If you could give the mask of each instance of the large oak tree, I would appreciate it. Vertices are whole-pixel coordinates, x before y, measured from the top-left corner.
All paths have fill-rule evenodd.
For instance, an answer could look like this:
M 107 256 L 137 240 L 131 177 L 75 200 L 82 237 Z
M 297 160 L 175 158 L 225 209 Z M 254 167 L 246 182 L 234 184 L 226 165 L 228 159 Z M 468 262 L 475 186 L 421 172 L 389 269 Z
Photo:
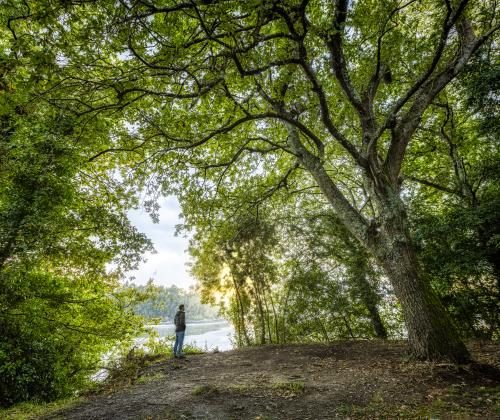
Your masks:
M 204 171 L 215 172 L 220 182 L 238 183 L 237 168 L 249 175 L 265 171 L 280 179 L 277 184 L 283 185 L 293 171 L 304 169 L 319 187 L 345 228 L 370 252 L 385 271 L 403 308 L 411 350 L 419 358 L 448 357 L 458 362 L 470 358 L 446 312 L 420 271 L 407 228 L 407 217 L 401 189 L 401 170 L 409 143 L 432 102 L 462 70 L 479 47 L 498 29 L 495 1 L 439 0 L 417 1 L 307 1 L 289 0 L 217 1 L 195 0 L 191 1 L 119 1 L 65 2 L 61 9 L 51 7 L 51 2 L 25 2 L 19 17 L 12 25 L 31 33 L 59 59 L 63 81 L 49 86 L 42 96 L 53 105 L 70 112 L 87 122 L 98 116 L 121 115 L 130 120 L 132 136 L 110 140 L 110 146 L 89 159 L 99 159 L 109 152 L 133 152 L 140 156 L 139 163 L 150 161 L 155 169 L 187 184 Z M 341 168 L 347 168 L 363 185 L 376 212 L 370 214 L 343 188 Z M 34 17 L 44 17 L 44 30 L 34 33 L 27 23 Z M 205 188 L 217 190 L 216 182 L 208 182 Z

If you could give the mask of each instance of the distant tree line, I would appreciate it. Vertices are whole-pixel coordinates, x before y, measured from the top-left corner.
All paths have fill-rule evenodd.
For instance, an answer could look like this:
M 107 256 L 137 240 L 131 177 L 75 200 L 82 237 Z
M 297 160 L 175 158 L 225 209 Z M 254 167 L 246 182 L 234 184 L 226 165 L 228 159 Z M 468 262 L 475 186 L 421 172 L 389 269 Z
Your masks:
M 213 319 L 219 318 L 219 308 L 206 304 L 201 304 L 199 294 L 192 288 L 187 291 L 174 285 L 169 287 L 148 285 L 149 286 L 139 286 L 128 283 L 126 287 L 148 295 L 147 299 L 134 305 L 133 310 L 137 315 L 141 315 L 147 320 L 159 319 L 163 322 L 172 322 L 180 304 L 184 304 L 188 322 L 193 321 Z

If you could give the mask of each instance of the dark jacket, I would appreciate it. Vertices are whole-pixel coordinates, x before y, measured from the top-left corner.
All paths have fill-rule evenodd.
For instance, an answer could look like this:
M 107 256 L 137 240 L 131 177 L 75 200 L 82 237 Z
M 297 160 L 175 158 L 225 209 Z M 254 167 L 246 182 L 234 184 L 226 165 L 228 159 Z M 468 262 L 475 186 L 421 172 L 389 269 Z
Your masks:
M 183 311 L 178 311 L 175 316 L 174 319 L 174 323 L 176 327 L 175 330 L 175 332 L 185 331 L 186 327 L 185 320 L 185 312 Z

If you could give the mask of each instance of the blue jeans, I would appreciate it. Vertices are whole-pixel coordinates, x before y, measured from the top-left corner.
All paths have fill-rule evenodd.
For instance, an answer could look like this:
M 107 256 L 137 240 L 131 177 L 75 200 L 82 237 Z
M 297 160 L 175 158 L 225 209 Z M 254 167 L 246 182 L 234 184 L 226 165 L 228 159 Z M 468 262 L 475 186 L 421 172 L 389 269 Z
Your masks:
M 173 349 L 174 356 L 180 356 L 184 353 L 182 353 L 182 348 L 184 339 L 185 331 L 178 331 L 180 332 L 176 332 L 176 336 L 175 343 Z

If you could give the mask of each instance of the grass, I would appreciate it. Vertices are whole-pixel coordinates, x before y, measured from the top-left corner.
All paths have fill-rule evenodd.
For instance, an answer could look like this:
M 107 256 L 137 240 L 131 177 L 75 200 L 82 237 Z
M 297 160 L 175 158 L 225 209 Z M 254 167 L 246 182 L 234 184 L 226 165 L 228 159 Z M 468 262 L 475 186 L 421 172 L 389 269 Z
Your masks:
M 305 384 L 302 382 L 276 382 L 272 384 L 273 388 L 278 390 L 294 392 L 296 393 L 303 392 L 305 389 Z
M 157 372 L 157 373 L 150 375 L 143 375 L 139 377 L 136 381 L 137 384 L 148 383 L 166 378 L 166 374 L 161 372 Z
M 207 385 L 201 385 L 196 387 L 192 390 L 192 394 L 195 395 L 208 395 L 208 396 L 212 395 L 216 395 L 220 393 L 219 389 L 214 385 L 209 384 Z
M 261 389 L 262 388 L 257 385 L 253 384 L 230 384 L 227 388 L 229 391 L 241 393 L 246 393 L 251 392 L 257 389 Z
M 478 387 L 468 392 L 461 392 L 451 386 L 447 392 L 430 401 L 426 404 L 408 405 L 397 405 L 385 403 L 380 395 L 374 394 L 371 402 L 367 405 L 347 404 L 343 404 L 336 407 L 336 412 L 342 416 L 356 418 L 383 418 L 438 419 L 445 417 L 459 420 L 463 420 L 473 418 L 489 418 L 487 413 L 483 412 L 485 403 L 490 405 L 495 413 L 500 414 L 500 386 L 494 387 Z
M 25 402 L 6 409 L 0 409 L 0 419 L 10 419 L 23 420 L 32 419 L 36 417 L 47 416 L 63 409 L 68 409 L 82 401 L 82 397 L 71 397 L 62 399 L 47 403 L 43 403 Z

